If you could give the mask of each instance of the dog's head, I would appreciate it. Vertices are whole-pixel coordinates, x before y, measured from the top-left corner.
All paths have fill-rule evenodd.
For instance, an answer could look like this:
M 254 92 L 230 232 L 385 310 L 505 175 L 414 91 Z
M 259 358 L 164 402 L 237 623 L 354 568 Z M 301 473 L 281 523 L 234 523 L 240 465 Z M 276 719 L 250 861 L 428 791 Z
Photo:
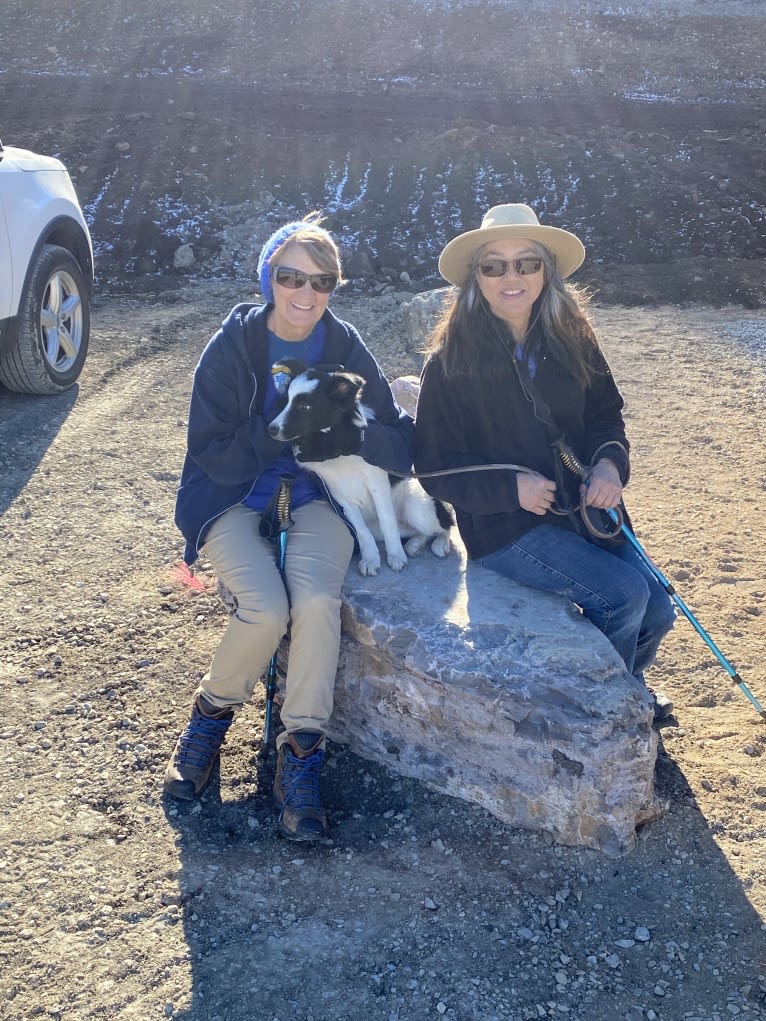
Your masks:
M 338 426 L 351 426 L 360 430 L 365 428 L 367 420 L 360 403 L 365 381 L 360 375 L 333 368 L 309 367 L 295 360 L 289 359 L 274 366 L 272 372 L 285 373 L 290 377 L 287 389 L 287 403 L 281 413 L 272 420 L 268 427 L 268 432 L 273 438 L 286 442 L 291 442 L 308 435 L 328 432 Z

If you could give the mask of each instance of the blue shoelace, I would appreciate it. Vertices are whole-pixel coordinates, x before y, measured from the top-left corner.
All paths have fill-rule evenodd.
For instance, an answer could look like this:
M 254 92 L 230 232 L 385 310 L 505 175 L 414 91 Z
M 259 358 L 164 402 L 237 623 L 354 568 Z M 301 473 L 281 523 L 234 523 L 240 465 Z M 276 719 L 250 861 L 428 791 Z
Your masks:
M 320 798 L 319 773 L 324 755 L 323 749 L 319 749 L 307 758 L 302 759 L 295 755 L 290 749 L 286 749 L 283 769 L 284 791 L 284 805 L 293 809 L 314 808 L 319 809 L 321 805 Z
M 204 768 L 213 757 L 218 753 L 227 731 L 231 723 L 231 719 L 213 719 L 204 716 L 196 710 L 181 737 L 179 755 L 179 764 L 189 765 L 195 768 Z

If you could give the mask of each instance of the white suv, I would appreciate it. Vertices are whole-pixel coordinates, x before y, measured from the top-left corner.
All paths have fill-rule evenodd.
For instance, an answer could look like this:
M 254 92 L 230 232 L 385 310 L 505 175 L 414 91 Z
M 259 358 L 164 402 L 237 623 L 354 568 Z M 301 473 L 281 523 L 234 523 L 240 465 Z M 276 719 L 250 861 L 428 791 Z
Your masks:
M 0 384 L 19 392 L 53 394 L 67 389 L 78 379 L 87 354 L 90 329 L 90 299 L 93 287 L 93 250 L 90 234 L 69 175 L 60 160 L 0 145 Z

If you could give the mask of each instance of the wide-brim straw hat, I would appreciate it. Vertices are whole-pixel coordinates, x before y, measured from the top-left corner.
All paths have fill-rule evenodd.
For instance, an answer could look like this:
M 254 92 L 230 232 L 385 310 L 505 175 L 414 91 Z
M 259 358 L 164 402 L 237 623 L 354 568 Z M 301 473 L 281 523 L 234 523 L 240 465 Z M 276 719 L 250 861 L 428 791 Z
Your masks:
M 502 204 L 490 208 L 484 217 L 480 228 L 463 233 L 448 243 L 440 255 L 438 266 L 440 274 L 450 283 L 461 287 L 468 279 L 473 258 L 478 250 L 491 241 L 519 238 L 537 242 L 549 250 L 555 258 L 556 266 L 562 277 L 570 276 L 584 261 L 585 249 L 581 241 L 568 231 L 555 227 L 541 225 L 534 210 L 525 204 Z

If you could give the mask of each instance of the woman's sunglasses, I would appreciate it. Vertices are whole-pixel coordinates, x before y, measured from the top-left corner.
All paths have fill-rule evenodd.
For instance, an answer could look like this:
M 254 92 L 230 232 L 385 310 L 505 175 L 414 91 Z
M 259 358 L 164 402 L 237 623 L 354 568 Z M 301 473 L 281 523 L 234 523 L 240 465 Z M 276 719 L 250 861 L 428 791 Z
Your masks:
M 283 266 L 277 266 L 274 277 L 277 283 L 286 288 L 294 290 L 302 288 L 308 282 L 316 293 L 326 294 L 331 293 L 337 286 L 339 277 L 330 273 L 324 273 L 308 274 L 299 270 Z
M 483 276 L 494 278 L 503 277 L 511 267 L 516 275 L 534 275 L 541 270 L 543 262 L 542 258 L 529 256 L 511 260 L 495 259 L 486 259 L 479 263 L 479 270 Z

